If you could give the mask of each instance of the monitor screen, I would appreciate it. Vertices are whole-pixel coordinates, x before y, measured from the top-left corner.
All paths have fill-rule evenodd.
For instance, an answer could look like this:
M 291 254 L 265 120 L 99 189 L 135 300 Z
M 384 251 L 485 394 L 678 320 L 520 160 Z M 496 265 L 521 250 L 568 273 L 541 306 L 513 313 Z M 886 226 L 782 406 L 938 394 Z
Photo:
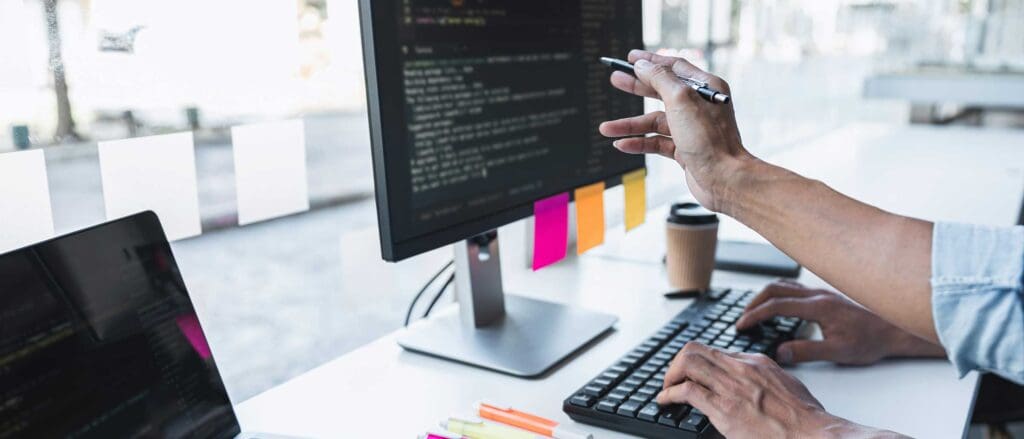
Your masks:
M 169 246 L 154 214 L 145 213 L 92 228 L 0 256 L 0 437 L 65 437 L 88 438 L 136 437 L 157 438 L 230 438 L 239 433 L 236 418 Z
M 476 235 L 532 214 L 532 201 L 596 182 L 617 183 L 622 173 L 644 167 L 644 157 L 622 154 L 598 133 L 598 125 L 604 121 L 643 113 L 642 99 L 615 90 L 608 84 L 609 72 L 599 61 L 600 56 L 624 56 L 632 48 L 642 48 L 641 1 L 632 0 L 362 0 L 361 8 L 376 186 L 384 259 L 396 260 Z

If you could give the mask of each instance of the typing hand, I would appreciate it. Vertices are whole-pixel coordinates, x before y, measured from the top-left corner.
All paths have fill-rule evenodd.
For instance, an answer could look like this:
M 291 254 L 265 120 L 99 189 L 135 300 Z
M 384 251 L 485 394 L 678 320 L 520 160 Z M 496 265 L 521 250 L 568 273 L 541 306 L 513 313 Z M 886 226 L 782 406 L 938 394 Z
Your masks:
M 686 171 L 687 184 L 694 195 L 702 205 L 712 210 L 721 211 L 721 202 L 732 184 L 726 182 L 742 175 L 738 170 L 754 158 L 743 148 L 731 103 L 724 105 L 707 102 L 680 80 L 679 75 L 707 82 L 713 88 L 730 95 L 729 85 L 719 78 L 700 70 L 682 58 L 667 57 L 640 50 L 632 50 L 628 58 L 634 65 L 637 78 L 622 72 L 614 72 L 611 77 L 612 86 L 636 95 L 663 100 L 666 110 L 603 123 L 599 132 L 608 137 L 629 137 L 617 140 L 613 145 L 621 151 L 634 154 L 657 154 L 676 160 Z M 650 137 L 641 137 L 649 134 L 657 134 Z
M 665 388 L 657 397 L 658 404 L 663 405 L 688 403 L 706 414 L 719 432 L 728 437 L 752 437 L 763 438 L 849 436 L 874 437 L 896 435 L 886 432 L 879 432 L 829 414 L 810 393 L 805 386 L 763 354 L 729 353 L 691 341 L 674 358 L 665 377 Z
M 768 286 L 748 305 L 744 314 L 736 323 L 738 329 L 747 329 L 766 319 L 776 316 L 796 317 L 817 322 L 821 329 L 824 341 L 796 340 L 781 344 L 778 348 L 776 357 L 780 363 L 794 363 L 812 361 L 828 361 L 849 365 L 865 365 L 874 363 L 886 357 L 905 356 L 922 356 L 941 357 L 946 355 L 942 348 L 910 334 L 890 324 L 868 310 L 832 291 L 807 288 L 792 281 L 779 281 Z

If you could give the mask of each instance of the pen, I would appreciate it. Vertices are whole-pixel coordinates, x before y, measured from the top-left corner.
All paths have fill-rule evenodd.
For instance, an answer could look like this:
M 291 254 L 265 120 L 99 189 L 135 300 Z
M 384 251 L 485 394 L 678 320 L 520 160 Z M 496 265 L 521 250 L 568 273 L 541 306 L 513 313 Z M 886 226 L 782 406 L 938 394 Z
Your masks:
M 557 422 L 533 415 L 507 407 L 503 407 L 483 402 L 478 402 L 477 407 L 480 417 L 558 439 L 593 439 L 592 434 L 577 432 L 560 426 Z
M 690 78 L 677 75 L 678 78 L 695 91 L 703 98 L 709 102 L 723 104 L 728 104 L 731 100 L 730 96 L 710 87 L 705 82 Z M 615 70 L 621 71 L 629 74 L 635 76 L 634 66 L 626 61 L 618 59 L 606 57 L 600 57 L 601 63 Z
M 466 436 L 472 439 L 546 439 L 545 437 L 536 435 L 529 432 L 495 424 L 488 424 L 478 420 L 465 420 L 453 417 L 451 417 L 447 420 L 440 423 L 441 427 L 449 431 Z

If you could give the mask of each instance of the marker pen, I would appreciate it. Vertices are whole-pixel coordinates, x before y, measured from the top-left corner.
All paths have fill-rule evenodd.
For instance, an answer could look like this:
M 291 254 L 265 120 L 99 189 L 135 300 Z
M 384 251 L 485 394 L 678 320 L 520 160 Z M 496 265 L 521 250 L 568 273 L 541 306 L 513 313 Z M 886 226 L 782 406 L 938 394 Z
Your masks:
M 509 425 L 557 439 L 594 439 L 591 434 L 574 431 L 561 426 L 555 421 L 513 409 L 483 402 L 477 402 L 477 408 L 479 417 Z
M 525 431 L 513 428 L 495 424 L 489 424 L 479 420 L 467 420 L 454 417 L 451 417 L 447 420 L 441 422 L 441 427 L 447 430 L 455 433 L 464 435 L 472 439 L 547 439 L 547 438 Z

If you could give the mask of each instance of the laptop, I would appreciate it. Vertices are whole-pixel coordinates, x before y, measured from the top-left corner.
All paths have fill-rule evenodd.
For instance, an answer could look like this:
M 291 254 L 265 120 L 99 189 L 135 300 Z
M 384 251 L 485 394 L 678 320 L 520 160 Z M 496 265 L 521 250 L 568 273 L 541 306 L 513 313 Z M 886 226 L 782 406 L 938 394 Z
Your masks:
M 156 214 L 145 212 L 0 255 L 0 437 L 153 438 L 230 438 L 258 436 L 242 433 L 211 351 Z

